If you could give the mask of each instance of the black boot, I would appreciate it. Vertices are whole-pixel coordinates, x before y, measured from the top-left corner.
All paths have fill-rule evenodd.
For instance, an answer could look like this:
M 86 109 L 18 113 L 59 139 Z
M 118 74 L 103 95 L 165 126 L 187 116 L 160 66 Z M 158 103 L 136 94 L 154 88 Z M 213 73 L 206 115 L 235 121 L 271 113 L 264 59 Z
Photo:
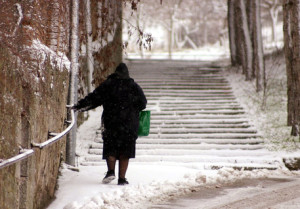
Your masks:
M 129 184 L 129 183 L 126 178 L 119 178 L 118 181 L 118 185 L 124 185 Z
M 111 170 L 107 172 L 105 177 L 103 178 L 102 183 L 107 184 L 114 180 L 115 178 L 115 174 L 114 170 Z

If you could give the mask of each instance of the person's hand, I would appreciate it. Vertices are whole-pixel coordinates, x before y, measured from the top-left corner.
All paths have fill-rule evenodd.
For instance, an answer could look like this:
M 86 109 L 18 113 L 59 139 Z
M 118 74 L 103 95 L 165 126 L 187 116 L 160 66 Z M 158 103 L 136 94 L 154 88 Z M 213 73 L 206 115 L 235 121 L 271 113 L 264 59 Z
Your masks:
M 73 111 L 74 109 L 74 112 L 78 111 L 78 109 L 77 105 L 73 105 L 71 108 Z

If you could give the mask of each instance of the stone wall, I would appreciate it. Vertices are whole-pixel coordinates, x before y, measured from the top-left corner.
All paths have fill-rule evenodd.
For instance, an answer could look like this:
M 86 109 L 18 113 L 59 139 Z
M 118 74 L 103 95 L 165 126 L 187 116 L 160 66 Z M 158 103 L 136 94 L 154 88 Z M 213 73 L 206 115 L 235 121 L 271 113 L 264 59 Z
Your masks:
M 56 69 L 49 65 L 42 73 L 41 79 L 33 76 L 31 72 L 16 65 L 17 59 L 2 48 L 0 55 L 0 96 L 0 107 L 1 111 L 0 128 L 1 132 L 0 147 L 0 158 L 5 159 L 9 158 L 19 153 L 19 147 L 30 149 L 32 142 L 42 142 L 48 140 L 48 131 L 53 132 L 61 132 L 64 128 L 64 121 L 66 117 L 66 103 L 68 88 L 68 71 Z M 35 154 L 27 161 L 22 162 L 0 170 L 0 188 L 5 188 L 0 190 L 0 208 L 41 208 L 53 197 L 54 193 L 61 155 L 65 153 L 65 141 L 64 140 L 41 150 L 35 148 Z M 11 204 L 20 204 L 12 207 Z M 32 197 L 28 197 L 29 193 Z
M 66 117 L 66 109 L 69 77 L 67 57 L 59 56 L 59 52 L 66 53 L 68 49 L 68 33 L 69 16 L 68 1 L 44 1 L 40 0 L 32 1 L 12 1 L 1 1 L 0 10 L 1 17 L 0 32 L 0 110 L 0 159 L 7 159 L 18 154 L 20 149 L 31 149 L 31 142 L 42 142 L 48 140 L 48 132 L 60 132 L 65 128 L 64 121 Z M 65 138 L 63 140 L 41 150 L 34 147 L 35 154 L 28 159 L 0 170 L 0 209 L 11 209 L 24 208 L 31 209 L 44 208 L 54 196 L 60 161 L 65 153 Z

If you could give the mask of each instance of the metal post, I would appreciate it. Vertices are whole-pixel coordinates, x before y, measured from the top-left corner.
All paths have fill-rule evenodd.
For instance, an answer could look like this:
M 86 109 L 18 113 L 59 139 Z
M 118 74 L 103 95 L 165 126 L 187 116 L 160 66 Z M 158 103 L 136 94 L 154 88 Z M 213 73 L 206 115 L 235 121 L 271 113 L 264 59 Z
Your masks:
M 77 0 L 72 0 L 72 13 L 71 34 L 71 69 L 70 73 L 69 92 L 69 104 L 75 104 L 77 101 L 77 94 L 78 88 L 77 90 L 78 76 L 78 42 L 79 44 L 78 37 L 78 24 L 79 20 L 78 16 L 79 10 L 79 1 Z M 75 166 L 75 160 L 76 138 L 76 129 L 77 131 L 76 124 L 75 124 L 73 129 L 71 131 L 67 137 L 66 152 L 66 163 L 70 165 Z

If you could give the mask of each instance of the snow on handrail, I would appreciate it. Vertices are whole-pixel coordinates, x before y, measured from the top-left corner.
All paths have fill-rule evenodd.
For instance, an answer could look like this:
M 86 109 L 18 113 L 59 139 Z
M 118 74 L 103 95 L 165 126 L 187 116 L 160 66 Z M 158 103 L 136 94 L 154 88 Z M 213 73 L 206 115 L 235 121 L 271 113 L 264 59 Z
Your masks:
M 21 149 L 19 154 L 13 157 L 6 160 L 1 161 L 0 159 L 0 169 L 6 167 L 15 163 L 19 161 L 27 158 L 33 154 L 34 152 L 34 150 L 30 149 Z
M 50 136 L 56 135 L 54 137 L 42 143 L 38 143 L 32 142 L 32 147 L 37 147 L 41 149 L 57 141 L 68 133 L 69 133 L 69 132 L 73 127 L 75 123 L 75 113 L 73 109 L 71 109 L 71 122 L 69 126 L 62 132 L 58 134 L 49 133 Z M 71 105 L 67 105 L 68 108 L 72 107 Z

